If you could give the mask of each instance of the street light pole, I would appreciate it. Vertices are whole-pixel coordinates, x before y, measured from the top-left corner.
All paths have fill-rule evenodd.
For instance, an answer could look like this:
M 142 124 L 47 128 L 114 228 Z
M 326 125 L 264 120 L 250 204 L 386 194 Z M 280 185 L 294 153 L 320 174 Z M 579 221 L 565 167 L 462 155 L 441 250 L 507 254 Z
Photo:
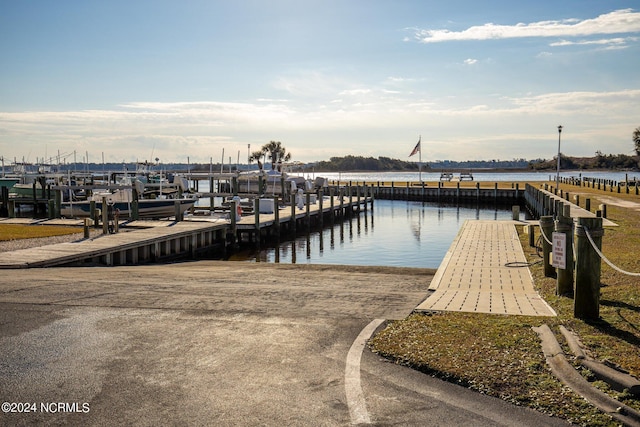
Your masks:
M 561 138 L 561 134 L 563 127 L 564 126 L 560 125 L 556 128 L 558 128 L 558 135 L 559 133 L 558 141 L 558 145 L 557 166 L 556 187 L 555 193 L 558 194 L 559 183 L 560 183 L 559 179 L 560 169 L 560 150 Z

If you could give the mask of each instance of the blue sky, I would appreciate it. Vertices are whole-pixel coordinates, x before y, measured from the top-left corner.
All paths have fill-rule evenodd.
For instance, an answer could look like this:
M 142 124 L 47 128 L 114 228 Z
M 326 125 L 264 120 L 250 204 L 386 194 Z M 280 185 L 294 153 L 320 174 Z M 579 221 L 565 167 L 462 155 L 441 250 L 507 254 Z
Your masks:
M 305 162 L 346 155 L 383 156 L 406 159 L 421 135 L 423 161 L 551 158 L 557 153 L 558 125 L 563 125 L 562 152 L 571 156 L 593 156 L 596 152 L 633 154 L 632 131 L 640 125 L 640 7 L 636 1 L 425 1 L 376 1 L 212 0 L 96 1 L 0 0 L 0 157 L 30 161 L 67 154 L 67 162 L 88 156 L 90 161 L 142 161 L 156 158 L 168 162 L 219 162 L 222 155 L 246 162 L 248 144 L 252 151 L 271 140 L 281 141 L 296 160 Z

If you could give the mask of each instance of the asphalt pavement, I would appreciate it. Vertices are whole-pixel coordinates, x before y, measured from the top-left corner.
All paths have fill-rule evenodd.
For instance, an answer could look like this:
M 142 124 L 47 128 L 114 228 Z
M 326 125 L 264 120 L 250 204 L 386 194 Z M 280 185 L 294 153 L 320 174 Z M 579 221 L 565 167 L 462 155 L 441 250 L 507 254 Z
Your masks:
M 0 379 L 1 425 L 243 425 L 350 425 L 364 421 L 373 425 L 425 425 L 524 426 L 567 425 L 563 421 L 491 398 L 389 362 L 354 344 L 366 334 L 372 321 L 404 318 L 426 297 L 433 270 L 360 267 L 312 266 L 202 261 L 182 264 L 103 268 L 63 268 L 14 270 L 0 276 Z M 354 418 L 357 395 L 361 396 L 365 418 Z

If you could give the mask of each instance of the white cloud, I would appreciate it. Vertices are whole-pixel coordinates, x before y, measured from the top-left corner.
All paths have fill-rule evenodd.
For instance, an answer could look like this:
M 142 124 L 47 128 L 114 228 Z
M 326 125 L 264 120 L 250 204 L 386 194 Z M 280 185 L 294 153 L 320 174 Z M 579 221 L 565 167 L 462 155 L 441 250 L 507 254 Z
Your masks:
M 623 9 L 601 15 L 595 18 L 582 20 L 573 19 L 542 21 L 529 23 L 520 23 L 513 25 L 499 25 L 492 23 L 477 26 L 473 26 L 461 31 L 453 31 L 445 29 L 420 29 L 415 31 L 415 38 L 422 43 L 431 43 L 466 40 L 480 40 L 534 37 L 575 37 L 605 34 L 635 33 L 640 32 L 640 14 L 632 9 Z
M 464 59 L 464 64 L 469 65 L 473 65 L 477 63 L 479 61 L 476 59 L 469 58 L 465 60 Z
M 549 46 L 555 47 L 559 47 L 577 45 L 601 45 L 607 48 L 625 48 L 628 46 L 628 42 L 633 42 L 638 41 L 638 37 L 627 37 L 625 38 L 611 38 L 607 39 L 587 40 L 569 41 L 571 40 L 561 40 L 557 42 L 550 43 Z
M 43 156 L 48 146 L 49 151 L 88 153 L 94 160 L 102 152 L 112 161 L 147 159 L 151 153 L 166 161 L 185 161 L 189 155 L 192 162 L 208 162 L 210 157 L 218 158 L 223 149 L 235 158 L 237 152 L 246 153 L 247 143 L 259 145 L 273 139 L 282 141 L 294 152 L 296 160 L 317 160 L 366 150 L 362 155 L 406 157 L 406 147 L 399 147 L 395 141 L 413 138 L 414 134 L 428 134 L 431 141 L 449 149 L 448 158 L 469 159 L 473 154 L 459 145 L 472 140 L 482 144 L 485 157 L 537 157 L 534 140 L 547 138 L 559 122 L 565 125 L 573 141 L 583 141 L 582 154 L 590 155 L 598 149 L 612 153 L 628 151 L 603 143 L 609 139 L 626 147 L 640 111 L 640 89 L 610 92 L 566 92 L 490 98 L 472 101 L 463 97 L 430 98 L 426 97 L 408 99 L 406 95 L 376 90 L 362 96 L 346 96 L 338 102 L 299 105 L 288 101 L 262 99 L 243 103 L 209 102 L 134 102 L 111 109 L 57 112 L 44 111 L 0 113 L 0 155 L 10 158 L 31 154 Z M 507 151 L 499 145 L 492 146 L 488 141 L 499 141 L 507 138 L 514 146 Z

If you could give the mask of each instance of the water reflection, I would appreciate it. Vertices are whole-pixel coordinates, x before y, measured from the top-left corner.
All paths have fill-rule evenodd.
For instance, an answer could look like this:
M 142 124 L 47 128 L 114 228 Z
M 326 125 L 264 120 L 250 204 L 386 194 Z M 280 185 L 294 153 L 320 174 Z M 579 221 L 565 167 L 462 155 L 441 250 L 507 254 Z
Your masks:
M 299 235 L 290 240 L 274 243 L 270 246 L 251 250 L 236 255 L 232 258 L 260 262 L 331 264 L 399 266 L 437 268 L 465 220 L 470 219 L 511 219 L 511 210 L 503 208 L 449 206 L 431 203 L 377 200 L 374 210 L 363 211 L 358 215 L 341 220 L 337 219 L 333 225 L 320 230 L 314 230 L 304 235 Z

